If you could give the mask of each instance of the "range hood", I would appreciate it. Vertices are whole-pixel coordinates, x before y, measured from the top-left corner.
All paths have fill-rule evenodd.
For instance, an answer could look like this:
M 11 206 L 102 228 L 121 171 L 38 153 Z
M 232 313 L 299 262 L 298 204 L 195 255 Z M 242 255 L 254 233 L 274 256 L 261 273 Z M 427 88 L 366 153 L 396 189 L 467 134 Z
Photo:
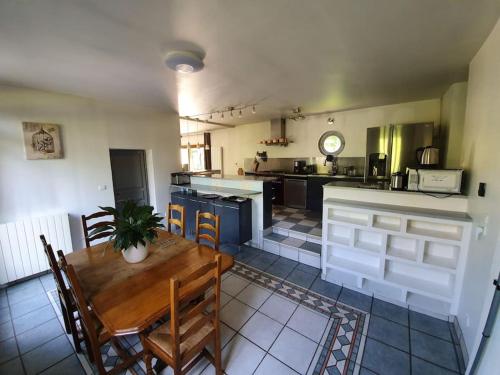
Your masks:
M 286 137 L 286 118 L 277 118 L 275 119 L 271 119 L 270 124 L 270 138 L 260 142 L 261 144 L 270 145 L 276 145 L 287 146 L 290 141 Z

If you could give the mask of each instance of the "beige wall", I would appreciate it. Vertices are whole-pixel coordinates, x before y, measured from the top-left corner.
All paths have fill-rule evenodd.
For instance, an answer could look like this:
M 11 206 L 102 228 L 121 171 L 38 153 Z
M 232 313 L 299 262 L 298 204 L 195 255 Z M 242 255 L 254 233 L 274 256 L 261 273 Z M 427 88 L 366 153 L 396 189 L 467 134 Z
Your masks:
M 287 137 L 293 141 L 288 147 L 265 146 L 258 143 L 263 139 L 270 137 L 270 125 L 269 121 L 238 126 L 232 129 L 217 130 L 212 132 L 212 144 L 215 149 L 222 146 L 224 150 L 224 170 L 226 174 L 235 174 L 239 165 L 243 167 L 243 159 L 254 157 L 256 152 L 266 150 L 269 157 L 294 158 L 305 158 L 321 156 L 317 146 L 318 141 L 322 133 L 328 130 L 338 130 L 343 134 L 346 140 L 345 148 L 340 157 L 361 157 L 365 156 L 366 138 L 366 128 L 397 123 L 433 121 L 437 125 L 440 121 L 440 99 L 427 100 L 339 112 L 332 114 L 309 117 L 302 121 L 287 121 Z M 329 126 L 326 119 L 333 116 L 336 124 Z
M 492 280 L 497 277 L 500 269 L 500 179 L 498 170 L 500 163 L 499 141 L 500 137 L 500 23 L 497 24 L 470 64 L 465 121 L 462 164 L 467 171 L 469 178 L 469 214 L 473 217 L 474 229 L 486 225 L 487 232 L 478 239 L 472 238 L 465 275 L 458 317 L 464 336 L 465 342 L 472 359 L 480 338 L 488 309 L 491 303 L 494 290 Z M 477 190 L 479 182 L 485 182 L 487 186 L 485 197 L 478 197 Z M 496 370 L 498 370 L 498 357 Z
M 442 150 L 441 154 L 444 159 L 443 164 L 443 168 L 459 168 L 462 155 L 462 146 L 464 126 L 467 91 L 467 82 L 458 82 L 451 85 L 442 97 L 441 102 L 441 144 Z
M 45 215 L 52 212 L 69 212 L 74 249 L 82 246 L 81 226 L 79 216 L 97 211 L 97 205 L 114 205 L 114 198 L 109 153 L 109 148 L 143 149 L 147 151 L 149 188 L 151 201 L 161 213 L 169 200 L 169 173 L 179 168 L 179 130 L 177 114 L 155 112 L 147 108 L 109 103 L 68 95 L 32 90 L 0 86 L 0 223 L 12 221 L 26 216 Z M 25 160 L 22 136 L 22 121 L 60 123 L 65 157 L 58 160 Z M 98 185 L 107 185 L 107 190 L 98 190 Z

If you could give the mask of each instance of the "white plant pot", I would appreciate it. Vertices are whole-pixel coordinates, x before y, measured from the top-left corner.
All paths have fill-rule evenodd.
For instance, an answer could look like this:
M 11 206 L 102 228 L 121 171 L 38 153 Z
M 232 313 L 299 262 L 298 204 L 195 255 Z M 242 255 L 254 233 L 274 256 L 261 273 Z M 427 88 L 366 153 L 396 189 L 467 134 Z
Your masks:
M 137 247 L 133 246 L 129 247 L 128 249 L 122 250 L 122 253 L 125 260 L 129 263 L 137 263 L 142 261 L 147 257 L 148 253 L 146 246 L 145 246 L 140 243 L 138 243 Z

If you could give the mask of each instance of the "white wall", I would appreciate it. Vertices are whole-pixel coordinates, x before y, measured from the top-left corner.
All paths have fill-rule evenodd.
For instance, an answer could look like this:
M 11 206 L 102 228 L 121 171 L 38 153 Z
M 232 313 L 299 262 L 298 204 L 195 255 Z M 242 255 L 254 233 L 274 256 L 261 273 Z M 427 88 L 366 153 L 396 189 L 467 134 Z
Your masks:
M 469 176 L 469 213 L 473 218 L 474 226 L 481 226 L 487 221 L 487 234 L 478 240 L 472 239 L 465 275 L 458 318 L 470 357 L 470 364 L 479 341 L 481 333 L 494 290 L 492 280 L 497 277 L 500 266 L 499 228 L 500 224 L 500 178 L 498 170 L 500 163 L 499 141 L 500 137 L 500 23 L 497 24 L 470 64 L 465 124 L 463 156 L 462 163 Z M 486 197 L 477 197 L 478 182 L 487 183 Z
M 243 125 L 230 129 L 217 130 L 212 132 L 212 146 L 224 148 L 224 170 L 226 174 L 235 174 L 239 165 L 243 168 L 243 159 L 254 157 L 257 150 L 261 151 L 267 150 L 269 157 L 296 158 L 321 157 L 317 145 L 321 134 L 328 130 L 338 130 L 344 135 L 346 142 L 345 148 L 340 157 L 364 157 L 366 144 L 366 128 L 371 127 L 399 123 L 433 121 L 436 125 L 440 123 L 440 99 L 427 100 L 339 112 L 331 114 L 308 117 L 302 121 L 287 121 L 287 137 L 293 141 L 288 147 L 266 146 L 259 144 L 260 141 L 270 137 L 270 121 L 258 123 Z M 335 117 L 335 125 L 328 125 L 327 121 L 328 117 Z
M 169 200 L 170 171 L 179 170 L 179 128 L 177 115 L 172 113 L 158 113 L 146 108 L 101 102 L 79 97 L 33 90 L 0 86 L 0 222 L 7 222 L 31 215 L 44 215 L 50 212 L 69 212 L 74 249 L 81 248 L 83 243 L 79 216 L 97 211 L 97 205 L 114 205 L 114 199 L 109 154 L 109 148 L 143 149 L 147 152 L 151 202 L 162 215 Z M 25 160 L 22 136 L 22 121 L 60 123 L 65 158 L 57 160 Z M 107 185 L 107 190 L 98 191 L 97 185 Z
M 458 82 L 451 85 L 441 99 L 441 143 L 444 168 L 459 168 L 461 160 L 465 114 L 467 91 L 467 82 Z

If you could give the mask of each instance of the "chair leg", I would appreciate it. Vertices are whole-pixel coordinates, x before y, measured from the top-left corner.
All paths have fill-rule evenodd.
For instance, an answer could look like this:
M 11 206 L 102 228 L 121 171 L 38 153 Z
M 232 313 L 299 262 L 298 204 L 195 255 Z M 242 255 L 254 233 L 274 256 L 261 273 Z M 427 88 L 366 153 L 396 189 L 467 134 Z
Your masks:
M 70 313 L 73 315 L 68 318 L 70 326 L 71 332 L 75 347 L 75 351 L 80 354 L 82 350 L 81 348 L 80 339 L 78 333 L 78 329 L 77 329 L 74 315 L 74 311 Z
M 64 323 L 66 333 L 69 334 L 71 333 L 71 329 L 68 316 L 68 311 L 65 306 L 62 302 L 61 298 L 59 295 L 59 300 Z
M 150 351 L 145 348 L 144 347 L 143 360 L 146 366 L 146 371 L 147 375 L 153 375 L 152 360 L 152 355 Z
M 214 357 L 215 365 L 216 375 L 222 375 L 221 351 L 221 345 L 220 332 L 217 328 L 215 336 L 214 351 Z

